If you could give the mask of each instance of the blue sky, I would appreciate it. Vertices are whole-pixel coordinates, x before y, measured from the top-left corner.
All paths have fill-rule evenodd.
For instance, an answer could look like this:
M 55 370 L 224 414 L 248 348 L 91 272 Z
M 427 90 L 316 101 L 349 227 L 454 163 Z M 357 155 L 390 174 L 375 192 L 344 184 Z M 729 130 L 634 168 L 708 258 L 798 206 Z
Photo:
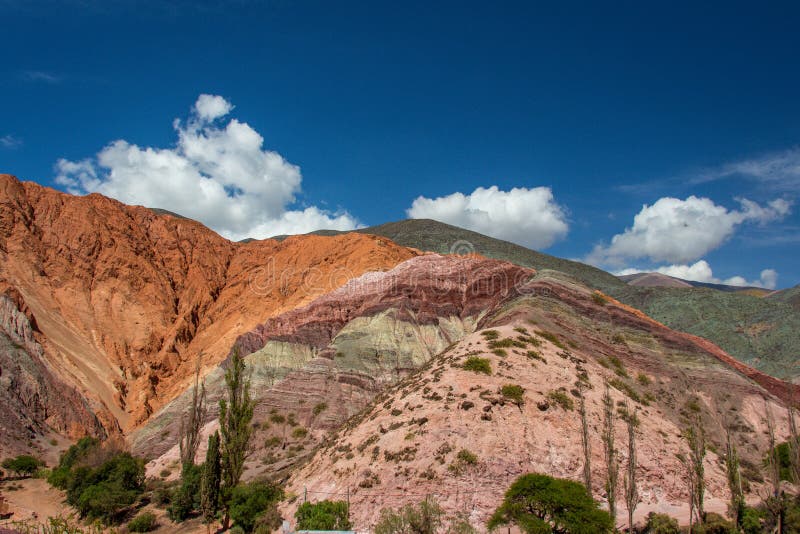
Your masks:
M 0 49 L 0 171 L 74 192 L 100 191 L 131 203 L 156 204 L 192 215 L 230 237 L 277 234 L 284 230 L 379 224 L 411 215 L 436 217 L 566 257 L 591 261 L 613 271 L 656 268 L 697 279 L 775 283 L 774 270 L 779 288 L 800 283 L 800 62 L 800 4 L 787 2 L 753 3 L 576 3 L 366 2 L 238 1 L 192 2 L 74 1 L 0 0 L 4 45 Z

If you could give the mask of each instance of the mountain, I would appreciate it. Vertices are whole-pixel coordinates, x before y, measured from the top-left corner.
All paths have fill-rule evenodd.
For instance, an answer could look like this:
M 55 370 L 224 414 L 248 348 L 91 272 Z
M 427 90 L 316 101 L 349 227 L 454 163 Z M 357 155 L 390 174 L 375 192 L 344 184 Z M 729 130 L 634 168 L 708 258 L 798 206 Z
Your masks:
M 775 292 L 769 295 L 768 298 L 775 301 L 786 303 L 796 310 L 800 311 L 800 285 L 794 287 Z
M 560 272 L 523 268 L 507 262 L 477 257 L 425 255 L 407 260 L 388 272 L 366 274 L 300 308 L 278 315 L 239 337 L 233 347 L 245 356 L 256 400 L 253 445 L 245 476 L 286 480 L 288 492 L 317 499 L 350 497 L 357 529 L 371 527 L 380 508 L 418 501 L 426 494 L 436 495 L 449 514 L 468 509 L 473 524 L 483 523 L 515 476 L 532 470 L 579 480 L 582 462 L 575 394 L 578 384 L 586 385 L 593 437 L 596 495 L 601 495 L 602 452 L 597 434 L 604 380 L 611 381 L 615 403 L 638 410 L 644 504 L 640 510 L 677 510 L 686 501 L 685 468 L 678 458 L 686 447 L 681 432 L 695 415 L 701 417 L 713 450 L 723 450 L 724 425 L 735 428 L 752 491 L 762 488 L 757 468 L 765 445 L 763 414 L 765 398 L 776 415 L 784 412 L 783 403 L 799 389 L 741 364 L 708 341 L 673 330 Z M 176 426 L 192 395 L 189 391 L 164 407 L 130 437 L 135 452 L 152 458 L 147 473 L 175 472 L 178 454 Z M 722 511 L 727 502 L 724 472 L 714 452 L 709 454 L 707 469 L 709 509 Z M 221 394 L 225 363 L 207 376 L 206 389 L 212 409 L 203 433 L 217 429 L 215 402 Z M 468 357 L 488 359 L 490 375 L 476 373 L 464 367 Z M 523 388 L 522 399 L 502 395 L 502 387 L 511 384 Z M 456 459 L 462 448 L 477 456 L 475 465 Z M 291 503 L 283 511 L 292 514 Z
M 628 275 L 618 276 L 621 280 L 632 286 L 643 287 L 672 287 L 689 288 L 694 286 L 690 282 L 680 279 L 659 273 L 649 272 L 651 273 L 639 273 Z
M 419 253 L 379 237 L 354 234 L 333 237 L 299 236 L 282 241 L 266 240 L 242 244 L 230 242 L 199 223 L 169 215 L 160 215 L 144 207 L 128 206 L 100 195 L 72 196 L 6 175 L 0 177 L 0 282 L 19 309 L 25 309 L 40 349 L 25 346 L 30 358 L 40 362 L 50 378 L 44 378 L 44 369 L 34 381 L 44 387 L 52 378 L 64 392 L 73 388 L 102 417 L 105 431 L 127 430 L 146 420 L 152 412 L 187 388 L 199 356 L 204 368 L 212 369 L 225 358 L 236 337 L 273 315 L 299 306 L 367 271 L 385 270 Z M 24 413 L 34 429 L 42 426 L 49 417 L 32 409 Z M 68 419 L 93 434 L 97 431 L 77 413 Z
M 412 219 L 361 229 L 356 232 L 384 236 L 403 246 L 441 253 L 477 253 L 487 257 L 509 261 L 525 267 L 556 270 L 567 274 L 641 311 L 671 328 L 706 338 L 742 362 L 780 378 L 793 379 L 800 376 L 797 348 L 800 344 L 800 313 L 792 296 L 763 299 L 744 291 L 730 292 L 704 287 L 637 287 L 597 268 L 577 262 L 558 258 L 467 230 L 431 220 L 416 220 Z M 326 235 L 339 232 L 325 231 Z

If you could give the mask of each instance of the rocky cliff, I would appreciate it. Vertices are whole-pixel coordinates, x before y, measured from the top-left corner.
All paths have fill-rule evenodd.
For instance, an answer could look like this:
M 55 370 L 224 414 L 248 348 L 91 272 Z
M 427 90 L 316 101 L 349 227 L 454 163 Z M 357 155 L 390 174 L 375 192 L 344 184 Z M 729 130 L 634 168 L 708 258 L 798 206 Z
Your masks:
M 105 407 L 124 430 L 146 421 L 150 414 L 189 385 L 197 358 L 201 357 L 204 369 L 212 369 L 225 358 L 237 336 L 276 314 L 301 305 L 367 271 L 386 270 L 418 253 L 382 238 L 360 235 L 330 237 L 302 236 L 280 242 L 273 240 L 231 243 L 197 222 L 119 203 L 99 195 L 74 196 L 0 174 L 0 278 L 22 298 L 30 315 L 36 319 L 44 359 L 53 373 L 79 390 L 91 402 Z

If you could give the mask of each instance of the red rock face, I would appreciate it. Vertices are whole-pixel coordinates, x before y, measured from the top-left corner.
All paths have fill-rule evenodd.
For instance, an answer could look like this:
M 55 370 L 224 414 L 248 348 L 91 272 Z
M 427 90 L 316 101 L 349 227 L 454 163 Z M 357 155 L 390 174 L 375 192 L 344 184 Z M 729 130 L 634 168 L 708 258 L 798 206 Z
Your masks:
M 413 317 L 413 322 L 420 324 L 434 323 L 444 317 L 465 318 L 493 308 L 504 299 L 518 295 L 517 288 L 533 275 L 534 271 L 505 262 L 475 257 L 447 257 L 433 254 L 410 259 L 388 273 L 369 273 L 318 299 L 306 306 L 271 319 L 238 338 L 234 346 L 244 355 L 261 349 L 268 340 L 275 340 L 306 344 L 319 349 L 325 348 L 344 325 L 357 317 L 374 315 L 391 308 Z
M 107 407 L 125 429 L 144 421 L 153 411 L 185 388 L 200 353 L 206 368 L 224 359 L 237 336 L 273 315 L 301 305 L 367 271 L 388 269 L 419 252 L 397 246 L 383 238 L 353 234 L 333 237 L 297 236 L 281 242 L 270 240 L 233 244 L 195 221 L 155 213 L 143 207 L 128 206 L 96 194 L 76 197 L 0 174 L 0 279 L 25 301 L 27 315 L 35 321 L 42 333 L 42 343 L 48 364 L 58 374 Z

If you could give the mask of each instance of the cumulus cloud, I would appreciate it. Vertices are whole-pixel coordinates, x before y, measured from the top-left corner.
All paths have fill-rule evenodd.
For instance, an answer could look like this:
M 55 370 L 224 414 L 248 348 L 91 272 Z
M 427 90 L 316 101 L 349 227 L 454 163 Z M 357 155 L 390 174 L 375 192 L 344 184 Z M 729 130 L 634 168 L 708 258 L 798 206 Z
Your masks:
M 126 203 L 166 209 L 200 221 L 229 239 L 238 240 L 246 237 L 261 238 L 282 234 L 307 232 L 319 229 L 349 230 L 359 226 L 358 221 L 347 212 L 332 213 L 316 207 L 292 210 L 303 179 L 299 167 L 288 162 L 278 153 L 263 148 L 264 138 L 249 125 L 234 119 L 223 121 L 233 108 L 232 104 L 219 96 L 203 94 L 198 98 L 187 122 L 176 120 L 174 124 L 178 139 L 175 148 L 141 147 L 123 140 L 113 141 L 94 157 L 77 162 L 61 159 L 56 163 L 57 181 L 74 194 L 97 192 Z
M 624 269 L 615 273 L 619 276 L 648 272 L 656 272 L 681 279 L 699 282 L 721 284 L 743 287 L 760 287 L 774 290 L 777 285 L 778 272 L 773 269 L 765 269 L 761 271 L 759 280 L 748 281 L 743 276 L 735 276 L 725 279 L 721 279 L 714 276 L 712 269 L 708 262 L 703 259 L 692 264 L 676 264 L 659 267 L 655 269 L 645 270 L 633 268 Z
M 585 260 L 590 263 L 602 265 L 620 265 L 631 259 L 647 258 L 655 262 L 667 262 L 677 264 L 684 264 L 698 259 L 721 245 L 732 236 L 738 226 L 744 223 L 754 223 L 763 224 L 783 218 L 791 212 L 791 203 L 783 199 L 776 199 L 763 206 L 747 199 L 737 199 L 741 209 L 731 210 L 716 204 L 710 199 L 691 196 L 683 200 L 665 196 L 651 205 L 644 205 L 634 219 L 633 225 L 620 234 L 615 235 L 608 245 L 597 245 Z
M 514 188 L 509 191 L 502 191 L 496 185 L 488 188 L 479 187 L 468 195 L 457 192 L 446 196 L 433 199 L 421 196 L 415 199 L 407 212 L 408 217 L 420 219 L 428 218 L 470 229 L 494 237 L 500 238 L 532 248 L 546 248 L 566 235 L 569 229 L 564 208 L 556 203 L 550 187 L 522 188 Z

